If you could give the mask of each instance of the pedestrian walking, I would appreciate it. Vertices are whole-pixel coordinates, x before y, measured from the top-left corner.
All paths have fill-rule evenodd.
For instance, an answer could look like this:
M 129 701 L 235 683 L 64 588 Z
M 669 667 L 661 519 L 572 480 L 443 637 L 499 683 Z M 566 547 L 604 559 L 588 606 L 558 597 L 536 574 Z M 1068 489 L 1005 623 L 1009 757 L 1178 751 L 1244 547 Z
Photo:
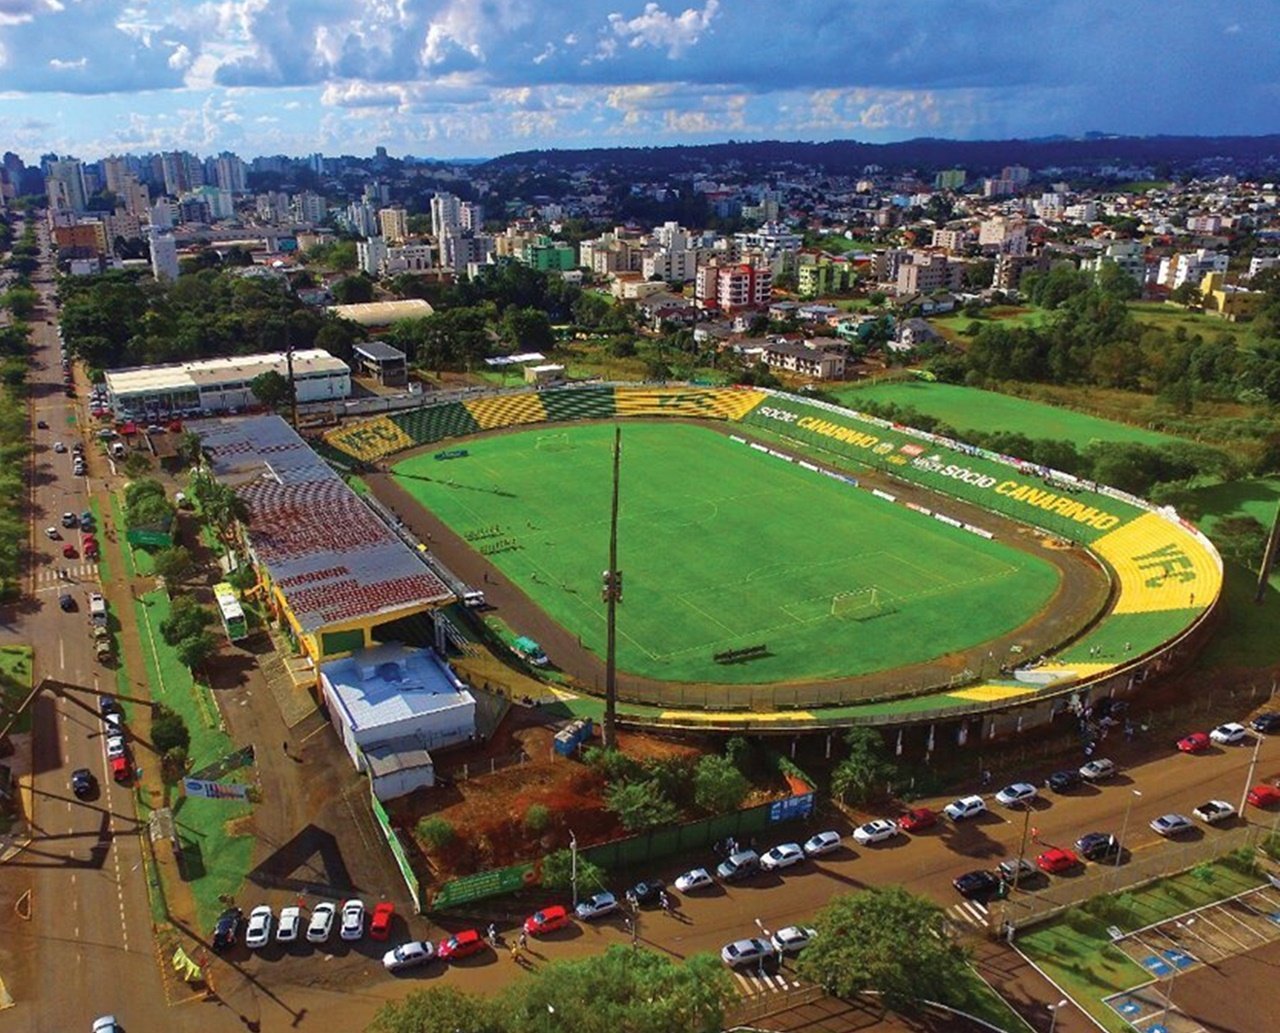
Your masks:
M 671 914 L 671 900 L 665 891 L 661 891 L 659 895 L 659 901 L 661 909 L 667 914 Z
M 523 929 L 518 938 L 518 947 L 523 950 L 527 945 L 527 934 Z
M 487 939 L 491 946 L 495 948 L 497 947 L 497 932 L 495 923 L 490 923 L 487 930 Z

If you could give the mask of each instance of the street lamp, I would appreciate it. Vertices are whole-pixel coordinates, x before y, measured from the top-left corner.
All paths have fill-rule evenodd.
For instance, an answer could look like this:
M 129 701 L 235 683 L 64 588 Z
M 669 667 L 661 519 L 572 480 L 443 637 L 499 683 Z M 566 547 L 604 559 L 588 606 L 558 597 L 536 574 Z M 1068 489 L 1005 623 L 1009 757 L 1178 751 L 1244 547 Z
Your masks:
M 1255 734 L 1255 745 L 1242 792 L 1241 802 L 1238 811 L 1239 815 L 1243 817 L 1247 803 L 1248 794 L 1255 774 L 1263 738 L 1262 734 Z
M 1067 1006 L 1068 1002 L 1065 998 L 1056 1004 L 1047 1006 L 1051 1013 L 1051 1024 L 1049 1028 L 1049 1033 L 1054 1033 L 1058 1016 L 1059 1010 Z
M 1171 997 L 1174 980 L 1179 971 L 1179 966 L 1176 960 L 1170 958 L 1171 968 L 1166 989 L 1165 1000 L 1161 1013 L 1159 1024 L 1163 1026 L 1167 1017 L 1167 1013 L 1172 1005 Z M 1197 919 L 1192 917 L 1182 921 L 1175 921 L 1175 926 L 1187 932 Z
M 1120 865 L 1128 825 L 1133 805 L 1135 799 L 1140 798 L 1142 794 L 1141 790 L 1133 789 L 1127 805 L 1124 818 L 1119 842 L 1117 845 L 1115 862 L 1113 867 L 1117 872 Z
M 570 830 L 571 870 L 571 878 L 573 901 L 573 905 L 576 910 L 578 902 L 577 867 L 577 850 L 576 837 L 572 830 Z

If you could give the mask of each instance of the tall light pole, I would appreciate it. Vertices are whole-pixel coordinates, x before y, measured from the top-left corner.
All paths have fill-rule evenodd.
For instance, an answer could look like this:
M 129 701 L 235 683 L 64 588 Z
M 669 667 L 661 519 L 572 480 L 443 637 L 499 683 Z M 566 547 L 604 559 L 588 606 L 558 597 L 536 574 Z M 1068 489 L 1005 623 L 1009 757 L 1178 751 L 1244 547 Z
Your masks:
M 1179 967 L 1176 961 L 1171 961 L 1171 969 L 1166 989 L 1165 1000 L 1160 1017 L 1159 1024 L 1163 1026 L 1169 1010 L 1172 1005 L 1171 997 L 1174 980 L 1179 971 Z M 1195 916 L 1182 921 L 1175 921 L 1175 926 L 1187 931 L 1196 921 Z
M 1030 825 L 1031 810 L 1030 801 L 1024 801 L 1024 822 L 1019 851 L 1017 866 L 1012 883 L 1012 890 L 1016 892 L 1022 872 L 1022 867 L 1025 859 L 1027 843 Z
M 606 615 L 607 629 L 604 728 L 602 734 L 603 745 L 606 749 L 616 747 L 616 608 L 622 597 L 622 581 L 617 559 L 617 541 L 619 498 L 620 449 L 621 427 L 616 425 L 613 454 L 611 515 L 608 568 L 603 572 L 602 598 L 607 607 Z
M 1054 1033 L 1059 1011 L 1068 1005 L 1068 1000 L 1064 999 L 1055 1004 L 1047 1006 L 1051 1013 L 1051 1024 L 1049 1028 L 1049 1033 Z
M 575 834 L 570 829 L 571 871 L 571 880 L 573 900 L 573 905 L 576 910 L 578 902 L 577 861 L 577 846 Z
M 1133 789 L 1127 805 L 1121 831 L 1120 839 L 1117 845 L 1116 854 L 1116 858 L 1112 869 L 1117 872 L 1122 858 L 1127 828 L 1133 805 L 1135 799 L 1140 798 L 1142 794 L 1141 790 Z
M 1263 739 L 1263 735 L 1255 733 L 1255 744 L 1243 788 L 1238 813 L 1243 818 L 1249 790 L 1252 784 L 1258 762 L 1260 749 Z

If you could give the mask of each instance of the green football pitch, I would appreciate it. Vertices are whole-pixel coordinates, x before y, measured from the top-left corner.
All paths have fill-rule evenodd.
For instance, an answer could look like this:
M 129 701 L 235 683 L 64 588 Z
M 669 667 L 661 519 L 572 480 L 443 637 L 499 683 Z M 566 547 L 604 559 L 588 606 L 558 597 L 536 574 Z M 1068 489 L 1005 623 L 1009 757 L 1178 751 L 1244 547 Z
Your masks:
M 655 679 L 747 684 L 832 679 L 899 667 L 985 642 L 1019 626 L 1047 603 L 1058 585 L 1058 571 L 1047 562 L 876 498 L 866 491 L 756 451 L 707 428 L 684 424 L 627 423 L 623 428 L 619 561 L 625 591 L 618 622 L 619 669 Z M 487 558 L 552 617 L 601 656 L 606 638 L 600 574 L 607 565 L 612 425 L 564 425 L 466 441 L 467 457 L 440 461 L 427 452 L 394 465 L 397 482 Z M 713 654 L 758 645 L 768 646 L 767 657 L 737 664 L 716 664 Z

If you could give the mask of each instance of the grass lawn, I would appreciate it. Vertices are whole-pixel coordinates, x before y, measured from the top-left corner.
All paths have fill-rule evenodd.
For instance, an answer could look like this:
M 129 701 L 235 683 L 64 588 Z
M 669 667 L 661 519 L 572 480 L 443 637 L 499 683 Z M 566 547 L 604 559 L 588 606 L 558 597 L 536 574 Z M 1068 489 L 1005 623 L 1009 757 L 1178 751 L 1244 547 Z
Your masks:
M 1018 937 L 1018 947 L 1075 999 L 1076 1003 L 1108 1029 L 1123 1033 L 1131 1028 L 1101 998 L 1150 981 L 1150 975 L 1110 943 L 1106 930 L 1112 923 L 1129 932 L 1176 917 L 1188 911 L 1233 896 L 1261 884 L 1260 877 L 1246 875 L 1221 862 L 1214 862 L 1111 898 L 1124 909 L 1122 918 L 1111 914 L 1105 919 L 1077 911 L 1072 922 L 1063 917 L 1041 925 Z
M 33 685 L 33 651 L 29 646 L 0 646 L 0 695 L 7 710 L 14 709 L 21 705 L 30 693 Z M 11 731 L 17 733 L 31 731 L 31 710 L 27 709 L 17 717 Z M 7 724 L 9 719 L 7 713 L 0 715 L 0 725 Z
M 987 983 L 974 970 L 971 977 L 962 988 L 963 997 L 956 1007 L 967 1013 L 1009 1033 L 1022 1033 L 1033 1028 Z
M 1254 340 L 1249 323 L 1235 323 L 1206 313 L 1190 311 L 1178 305 L 1162 302 L 1135 302 L 1129 302 L 1129 308 L 1137 322 L 1171 333 L 1181 327 L 1190 335 L 1198 334 L 1206 340 L 1213 340 L 1224 334 L 1231 338 L 1239 348 L 1251 346 Z
M 816 242 L 816 247 L 833 254 L 844 254 L 850 251 L 873 248 L 879 245 L 873 240 L 862 238 L 848 238 L 841 234 L 829 234 L 819 238 Z
M 210 928 L 223 906 L 218 897 L 236 894 L 251 865 L 253 837 L 228 826 L 251 813 L 251 806 L 243 802 L 181 797 L 173 805 L 183 846 L 190 885 L 197 903 L 200 928 Z M 235 748 L 230 738 L 221 730 L 216 705 L 208 688 L 196 682 L 160 634 L 159 625 L 169 614 L 169 597 L 163 590 L 150 592 L 134 603 L 152 697 L 182 716 L 190 733 L 189 757 L 193 771 L 228 755 Z
M 745 447 L 705 427 L 632 423 L 624 430 L 620 556 L 627 591 L 619 622 L 619 663 L 623 670 L 660 679 L 749 683 L 830 678 L 892 668 L 974 645 L 1006 633 L 1048 602 L 1057 585 L 1057 571 L 1043 561 L 875 498 L 868 493 Z M 607 545 L 612 426 L 592 425 L 522 432 L 468 443 L 470 458 L 450 464 L 446 481 L 430 454 L 406 460 L 392 468 L 405 489 L 470 541 L 553 618 L 582 637 L 585 646 L 603 654 L 604 626 L 599 580 Z M 766 643 L 771 655 L 742 665 L 715 665 L 712 653 Z M 975 592 L 982 592 L 983 606 L 971 606 Z
M 844 404 L 856 409 L 865 400 L 911 407 L 940 419 L 961 431 L 1005 431 L 1025 434 L 1029 438 L 1070 440 L 1079 448 L 1094 440 L 1109 442 L 1135 442 L 1154 446 L 1180 440 L 1172 436 L 1087 415 L 1068 409 L 965 386 L 913 380 L 876 382 L 839 389 L 835 393 Z
M 982 314 L 976 318 L 957 311 L 944 316 L 929 317 L 928 322 L 936 327 L 949 332 L 952 337 L 962 337 L 966 329 L 974 322 L 981 324 L 998 322 L 1016 326 L 1040 326 L 1047 321 L 1051 313 L 1043 309 L 1012 306 L 994 306 L 982 310 Z

